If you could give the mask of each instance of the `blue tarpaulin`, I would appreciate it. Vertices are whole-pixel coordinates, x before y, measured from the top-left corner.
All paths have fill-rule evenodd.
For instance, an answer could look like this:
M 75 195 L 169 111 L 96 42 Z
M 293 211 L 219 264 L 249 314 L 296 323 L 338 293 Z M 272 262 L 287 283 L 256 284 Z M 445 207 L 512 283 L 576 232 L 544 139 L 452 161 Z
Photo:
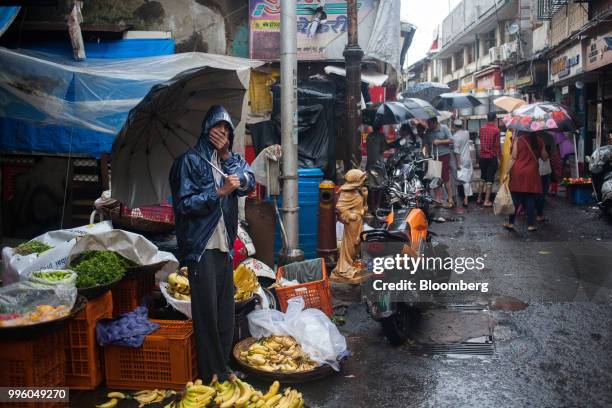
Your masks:
M 19 13 L 20 7 L 16 6 L 0 6 L 0 36 L 5 32 L 14 20 L 18 13 Z
M 85 51 L 87 59 L 116 59 L 137 58 L 167 55 L 173 54 L 175 49 L 175 43 L 174 39 L 167 38 L 159 39 L 146 39 L 134 38 L 100 42 L 85 42 Z M 24 44 L 23 48 L 30 50 L 51 54 L 68 58 L 72 58 L 73 54 L 72 44 L 65 42 L 51 43 Z
M 121 59 L 101 59 L 89 58 L 85 61 L 78 62 L 66 57 L 30 50 L 17 51 L 0 48 L 0 150 L 21 152 L 86 154 L 97 158 L 103 153 L 110 152 L 114 138 L 122 127 L 131 109 L 138 104 L 154 85 L 162 83 L 189 69 L 213 66 L 231 69 L 247 60 L 219 55 L 199 53 L 186 53 L 152 57 Z

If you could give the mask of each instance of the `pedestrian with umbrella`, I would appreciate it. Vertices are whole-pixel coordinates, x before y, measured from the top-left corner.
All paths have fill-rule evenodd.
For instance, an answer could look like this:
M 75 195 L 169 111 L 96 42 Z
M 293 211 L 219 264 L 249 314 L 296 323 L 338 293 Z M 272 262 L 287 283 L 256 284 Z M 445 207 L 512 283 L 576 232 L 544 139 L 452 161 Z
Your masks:
M 254 174 L 244 159 L 232 151 L 234 127 L 230 116 L 223 106 L 213 106 L 208 111 L 203 121 L 201 134 L 197 145 L 176 158 L 171 167 L 169 180 L 172 193 L 177 240 L 182 259 L 186 263 L 191 290 L 192 317 L 196 342 L 199 374 L 206 383 L 219 379 L 235 381 L 236 377 L 229 367 L 229 362 L 233 337 L 234 315 L 233 273 L 230 251 L 237 234 L 238 216 L 238 197 L 244 197 L 255 188 Z
M 528 231 L 532 232 L 537 230 L 535 223 L 536 198 L 543 192 L 539 168 L 539 159 L 545 161 L 550 158 L 540 134 L 545 131 L 572 131 L 576 129 L 577 125 L 574 119 L 567 109 L 559 104 L 548 102 L 539 102 L 520 107 L 504 117 L 504 121 L 508 127 L 513 129 L 517 134 L 513 139 L 509 169 L 504 177 L 504 181 L 510 180 L 509 188 L 516 208 L 522 204 L 527 214 L 528 224 Z M 510 230 L 514 229 L 515 212 L 503 226 Z

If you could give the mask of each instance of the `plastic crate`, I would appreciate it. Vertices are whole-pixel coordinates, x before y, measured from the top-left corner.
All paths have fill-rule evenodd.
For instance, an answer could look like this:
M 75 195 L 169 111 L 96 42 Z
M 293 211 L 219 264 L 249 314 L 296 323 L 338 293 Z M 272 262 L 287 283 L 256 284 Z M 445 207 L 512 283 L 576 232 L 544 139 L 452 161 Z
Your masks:
M 58 330 L 31 340 L 9 341 L 0 341 L 0 384 L 4 387 L 62 387 L 65 382 L 65 330 Z M 6 405 L 12 407 L 56 407 L 67 406 L 67 403 L 12 403 Z
M 281 311 L 285 312 L 288 305 L 288 300 L 294 297 L 301 296 L 304 300 L 305 304 L 305 308 L 316 308 L 321 310 L 331 318 L 333 313 L 332 308 L 332 302 L 331 291 L 326 269 L 325 262 L 322 262 L 322 279 L 319 280 L 287 287 L 279 287 L 275 289 Z M 284 267 L 279 267 L 277 273 L 277 282 L 283 277 Z
M 596 203 L 596 199 L 593 195 L 593 189 L 591 185 L 573 185 L 568 187 L 570 202 L 579 205 L 583 205 Z
M 143 345 L 139 348 L 112 346 L 105 347 L 104 353 L 105 363 L 106 383 L 108 388 L 129 389 L 135 390 L 146 389 L 183 389 L 186 383 L 196 378 L 197 372 L 195 340 L 193 333 L 192 321 L 160 320 L 151 319 L 151 321 L 160 324 L 160 328 L 146 337 Z
M 112 293 L 113 309 L 112 313 L 115 318 L 132 311 L 141 304 L 144 298 L 151 293 L 155 286 L 155 275 L 152 273 L 141 273 L 136 277 L 132 277 L 125 279 L 122 281 L 112 289 Z
M 174 224 L 174 217 L 173 206 L 166 204 L 160 204 L 162 205 L 148 206 L 142 206 L 138 208 L 134 209 L 130 209 L 126 207 L 122 207 L 122 215 L 125 217 L 139 218 L 143 218 L 147 220 L 152 221 L 160 222 L 170 224 Z
M 112 317 L 113 303 L 112 295 L 109 290 L 106 294 L 93 300 L 89 300 L 85 309 L 69 322 L 66 329 L 66 385 L 72 389 L 93 390 L 102 382 L 104 375 L 101 354 L 101 350 L 96 341 L 96 324 L 98 320 Z

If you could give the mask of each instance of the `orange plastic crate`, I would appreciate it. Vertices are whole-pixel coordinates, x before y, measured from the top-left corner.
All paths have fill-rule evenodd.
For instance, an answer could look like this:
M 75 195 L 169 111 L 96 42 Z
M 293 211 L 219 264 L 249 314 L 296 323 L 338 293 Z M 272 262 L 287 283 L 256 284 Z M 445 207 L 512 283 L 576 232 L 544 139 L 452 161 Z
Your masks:
M 62 387 L 65 382 L 65 330 L 58 330 L 32 340 L 8 341 L 0 341 L 0 384 L 5 387 Z M 67 406 L 67 403 L 13 403 L 5 405 L 12 407 L 56 407 Z
M 193 326 L 191 320 L 185 321 L 159 320 L 151 319 L 151 321 L 160 324 L 160 329 L 147 336 L 141 348 L 133 348 L 117 346 L 106 346 L 104 352 L 106 380 L 107 387 L 112 388 L 137 390 L 144 389 L 183 389 L 186 383 L 196 378 L 197 372 L 195 340 L 193 333 Z
M 300 296 L 304 299 L 305 304 L 305 308 L 316 308 L 321 310 L 331 318 L 333 313 L 332 308 L 332 302 L 331 291 L 326 269 L 325 262 L 322 262 L 322 279 L 320 280 L 292 286 L 288 287 L 279 287 L 275 289 L 278 298 L 281 311 L 285 312 L 287 308 L 289 299 Z M 279 267 L 277 271 L 277 281 L 283 277 L 284 267 Z
M 135 278 L 127 278 L 122 281 L 112 289 L 113 307 L 113 317 L 118 317 L 124 314 L 132 311 L 141 304 L 142 299 L 154 289 L 155 281 L 155 275 L 151 273 L 143 273 Z
M 112 317 L 113 303 L 112 295 L 109 290 L 106 294 L 93 300 L 89 300 L 85 309 L 67 324 L 66 359 L 66 386 L 75 389 L 91 390 L 96 388 L 102 381 L 104 377 L 101 355 L 101 351 L 96 340 L 96 324 L 98 320 Z

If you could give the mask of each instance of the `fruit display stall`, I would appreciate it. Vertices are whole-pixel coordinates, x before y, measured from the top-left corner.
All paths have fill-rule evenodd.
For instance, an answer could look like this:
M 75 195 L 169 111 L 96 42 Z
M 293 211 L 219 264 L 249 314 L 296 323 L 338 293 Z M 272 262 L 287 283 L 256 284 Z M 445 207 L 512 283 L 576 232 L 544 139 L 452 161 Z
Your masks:
M 304 304 L 299 287 L 313 283 L 284 279 L 281 274 L 271 287 L 264 287 L 257 276 L 267 267 L 251 257 L 243 257 L 234 269 L 235 330 L 232 366 L 242 371 L 261 385 L 262 380 L 269 383 L 259 390 L 248 379 L 204 384 L 198 377 L 194 330 L 191 320 L 191 294 L 187 269 L 171 254 L 160 250 L 142 235 L 115 229 L 107 222 L 69 230 L 52 231 L 13 248 L 3 248 L 4 286 L 0 288 L 0 385 L 15 387 L 65 387 L 80 396 L 93 391 L 98 398 L 102 389 L 106 398 L 95 402 L 100 407 L 130 406 L 199 407 L 303 407 L 304 399 L 296 384 L 321 378 L 341 368 L 339 361 L 346 353 L 346 343 L 331 320 L 326 306 L 331 304 L 327 275 L 323 273 L 324 280 L 315 282 L 321 302 Z M 22 400 L 11 406 L 68 406 L 67 401 L 39 404 Z M 274 289 L 283 289 L 285 301 L 280 312 Z M 270 318 L 286 326 L 265 327 L 257 323 Z M 306 333 L 300 330 L 305 321 L 314 322 L 314 332 Z M 332 338 L 335 344 L 344 344 L 340 349 L 331 347 Z M 276 276 L 269 267 L 263 275 Z M 283 313 L 294 306 L 293 313 Z
M 592 204 L 596 202 L 594 195 L 591 178 L 580 177 L 578 178 L 564 178 L 562 181 L 562 185 L 566 186 L 567 197 L 571 203 L 580 205 L 587 204 Z

